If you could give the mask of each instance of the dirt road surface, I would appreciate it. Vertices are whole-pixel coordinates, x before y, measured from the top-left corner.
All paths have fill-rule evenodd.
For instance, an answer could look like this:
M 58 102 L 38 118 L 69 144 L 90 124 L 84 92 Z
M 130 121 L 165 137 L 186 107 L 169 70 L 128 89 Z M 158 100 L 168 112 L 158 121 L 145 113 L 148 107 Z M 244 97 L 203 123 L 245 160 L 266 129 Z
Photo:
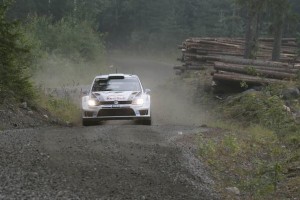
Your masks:
M 135 125 L 132 121 L 120 121 L 108 122 L 100 126 L 84 127 L 53 127 L 4 131 L 0 132 L 0 199 L 93 199 L 104 200 L 139 199 L 176 199 L 180 200 L 199 199 L 218 199 L 212 188 L 213 182 L 199 160 L 195 156 L 195 148 L 182 142 L 178 142 L 182 137 L 191 134 L 205 133 L 205 129 L 199 127 L 205 116 L 201 112 L 201 108 L 196 108 L 179 93 L 172 91 L 166 91 L 163 86 L 173 74 L 171 64 L 153 61 L 123 58 L 119 58 L 110 61 L 114 66 L 118 66 L 120 72 L 138 74 L 146 88 L 152 89 L 153 113 L 154 125 L 150 126 Z

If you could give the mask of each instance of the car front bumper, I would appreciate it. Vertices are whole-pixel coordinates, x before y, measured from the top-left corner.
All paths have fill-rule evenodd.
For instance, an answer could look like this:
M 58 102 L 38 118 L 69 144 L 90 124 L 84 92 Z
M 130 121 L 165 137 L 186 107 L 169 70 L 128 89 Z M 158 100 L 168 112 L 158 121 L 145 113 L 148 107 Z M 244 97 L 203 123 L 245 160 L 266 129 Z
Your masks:
M 83 107 L 82 118 L 87 121 L 112 120 L 138 120 L 151 119 L 150 106 L 142 106 L 127 104 L 129 105 L 108 105 L 92 106 L 88 106 L 84 108 Z

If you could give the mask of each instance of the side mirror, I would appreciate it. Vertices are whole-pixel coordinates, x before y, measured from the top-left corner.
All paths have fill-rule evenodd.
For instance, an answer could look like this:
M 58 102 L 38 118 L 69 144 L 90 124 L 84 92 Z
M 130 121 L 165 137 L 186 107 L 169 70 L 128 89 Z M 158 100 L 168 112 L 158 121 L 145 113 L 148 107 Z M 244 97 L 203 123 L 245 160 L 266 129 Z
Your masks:
M 151 90 L 149 89 L 145 89 L 145 93 L 147 94 L 151 92 Z

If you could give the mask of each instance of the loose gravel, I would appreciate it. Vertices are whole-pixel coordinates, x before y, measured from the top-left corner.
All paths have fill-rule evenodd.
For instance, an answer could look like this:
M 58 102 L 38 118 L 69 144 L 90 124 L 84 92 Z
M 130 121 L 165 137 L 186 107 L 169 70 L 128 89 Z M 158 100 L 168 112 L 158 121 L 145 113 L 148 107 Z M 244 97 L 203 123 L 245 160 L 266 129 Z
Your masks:
M 105 126 L 64 128 L 47 128 L 16 130 L 0 132 L 0 199 L 123 199 L 206 199 L 218 199 L 212 190 L 213 182 L 209 178 L 203 167 L 196 162 L 193 156 L 176 144 L 179 132 L 184 134 L 198 133 L 201 129 L 194 127 L 172 126 L 154 126 L 150 127 L 130 125 L 103 125 Z

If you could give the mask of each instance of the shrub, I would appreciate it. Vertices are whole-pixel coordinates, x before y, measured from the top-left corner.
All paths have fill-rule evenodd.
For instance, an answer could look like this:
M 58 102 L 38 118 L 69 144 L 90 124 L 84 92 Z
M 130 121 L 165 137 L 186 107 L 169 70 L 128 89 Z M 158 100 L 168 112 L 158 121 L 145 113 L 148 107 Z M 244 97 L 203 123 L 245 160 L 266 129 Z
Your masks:
M 96 74 L 100 74 L 102 70 L 101 66 L 104 62 L 104 52 L 105 52 L 102 35 L 95 31 L 91 22 L 75 20 L 71 17 L 64 18 L 58 21 L 54 21 L 52 18 L 46 17 L 40 17 L 35 16 L 28 18 L 28 22 L 24 27 L 28 40 L 36 43 L 34 53 L 38 59 L 36 59 L 39 70 L 35 71 L 33 79 L 38 85 L 42 84 L 46 87 L 59 87 L 57 86 L 72 84 L 72 82 L 81 83 L 90 83 L 90 79 Z
M 92 23 L 87 21 L 76 21 L 71 17 L 67 17 L 62 19 L 58 21 L 54 21 L 52 18 L 44 17 L 39 17 L 35 16 L 29 18 L 26 27 L 28 34 L 32 36 L 35 40 L 40 41 L 40 46 L 41 50 L 51 54 L 57 54 L 75 60 L 83 58 L 87 61 L 95 59 L 102 56 L 104 52 L 104 46 L 103 42 L 102 35 L 97 32 L 93 27 Z
M 228 117 L 238 119 L 245 123 L 250 124 L 260 124 L 265 127 L 269 128 L 273 130 L 284 129 L 289 126 L 293 123 L 292 115 L 285 110 L 284 106 L 285 104 L 281 97 L 277 95 L 272 95 L 268 92 L 256 92 L 242 95 L 238 97 L 226 104 L 225 104 L 224 108 L 225 112 Z

